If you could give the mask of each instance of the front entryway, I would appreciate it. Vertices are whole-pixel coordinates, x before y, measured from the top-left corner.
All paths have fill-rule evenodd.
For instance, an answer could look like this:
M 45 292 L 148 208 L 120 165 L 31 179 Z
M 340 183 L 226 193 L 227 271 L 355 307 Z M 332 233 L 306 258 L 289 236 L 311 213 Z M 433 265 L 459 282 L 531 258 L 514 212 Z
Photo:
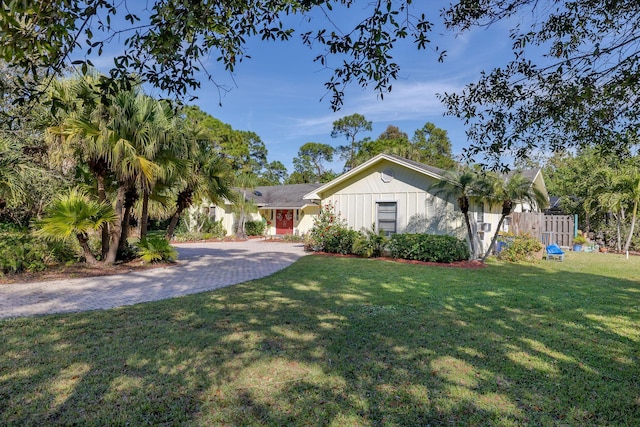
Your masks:
M 293 221 L 294 219 L 293 210 L 276 210 L 276 234 L 280 235 L 289 234 L 293 234 Z

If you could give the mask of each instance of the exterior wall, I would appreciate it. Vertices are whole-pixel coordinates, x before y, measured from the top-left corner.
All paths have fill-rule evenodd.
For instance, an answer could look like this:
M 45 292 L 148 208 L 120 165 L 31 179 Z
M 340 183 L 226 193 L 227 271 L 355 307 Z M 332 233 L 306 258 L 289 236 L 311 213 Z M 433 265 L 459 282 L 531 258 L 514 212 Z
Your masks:
M 435 180 L 413 170 L 385 160 L 378 163 L 334 187 L 331 194 L 321 194 L 323 204 L 332 203 L 336 210 L 352 229 L 368 229 L 376 223 L 377 207 L 376 202 L 397 202 L 396 233 L 408 232 L 415 233 L 449 234 L 461 238 L 466 238 L 466 230 L 462 216 L 453 203 L 442 199 L 429 191 Z M 382 172 L 388 170 L 393 170 L 393 178 L 388 182 L 384 182 Z

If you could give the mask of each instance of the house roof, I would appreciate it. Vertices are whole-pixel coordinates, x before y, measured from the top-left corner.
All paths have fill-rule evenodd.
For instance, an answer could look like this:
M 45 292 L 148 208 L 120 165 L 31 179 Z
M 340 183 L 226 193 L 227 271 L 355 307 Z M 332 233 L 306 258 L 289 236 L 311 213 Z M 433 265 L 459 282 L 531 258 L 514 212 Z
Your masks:
M 386 160 L 408 168 L 437 179 L 443 179 L 444 170 L 415 161 L 390 154 L 383 153 L 376 156 L 364 163 L 343 174 L 331 181 L 310 192 L 304 196 L 305 199 L 316 200 L 322 199 L 319 195 L 366 169 L 376 164 Z
M 303 196 L 323 185 L 318 183 L 308 183 L 306 184 L 294 184 L 274 186 L 260 186 L 255 188 L 252 194 L 247 195 L 260 207 L 273 209 L 276 208 L 295 208 L 300 209 L 311 203 L 307 200 L 304 200 Z

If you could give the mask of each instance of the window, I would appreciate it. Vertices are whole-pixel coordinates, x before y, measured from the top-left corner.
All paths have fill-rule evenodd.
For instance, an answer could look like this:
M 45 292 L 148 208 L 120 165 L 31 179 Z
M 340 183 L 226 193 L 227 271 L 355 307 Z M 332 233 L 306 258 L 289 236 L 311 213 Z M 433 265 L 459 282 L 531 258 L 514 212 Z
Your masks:
M 396 233 L 397 211 L 397 202 L 377 202 L 377 216 L 378 230 L 383 231 L 386 236 L 389 236 Z
M 477 216 L 477 222 L 480 223 L 484 223 L 484 203 L 480 203 L 478 207 Z

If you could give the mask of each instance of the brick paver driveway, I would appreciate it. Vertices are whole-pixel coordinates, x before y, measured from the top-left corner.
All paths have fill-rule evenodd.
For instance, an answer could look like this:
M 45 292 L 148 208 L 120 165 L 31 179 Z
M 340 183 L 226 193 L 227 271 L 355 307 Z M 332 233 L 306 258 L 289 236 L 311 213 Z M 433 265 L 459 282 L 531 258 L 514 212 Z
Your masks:
M 20 284 L 0 285 L 0 318 L 4 318 L 111 308 L 207 291 L 267 276 L 290 265 L 305 254 L 301 244 L 255 240 L 243 242 L 225 242 L 181 244 L 176 246 L 179 252 L 180 266 L 155 269 L 121 275 Z

